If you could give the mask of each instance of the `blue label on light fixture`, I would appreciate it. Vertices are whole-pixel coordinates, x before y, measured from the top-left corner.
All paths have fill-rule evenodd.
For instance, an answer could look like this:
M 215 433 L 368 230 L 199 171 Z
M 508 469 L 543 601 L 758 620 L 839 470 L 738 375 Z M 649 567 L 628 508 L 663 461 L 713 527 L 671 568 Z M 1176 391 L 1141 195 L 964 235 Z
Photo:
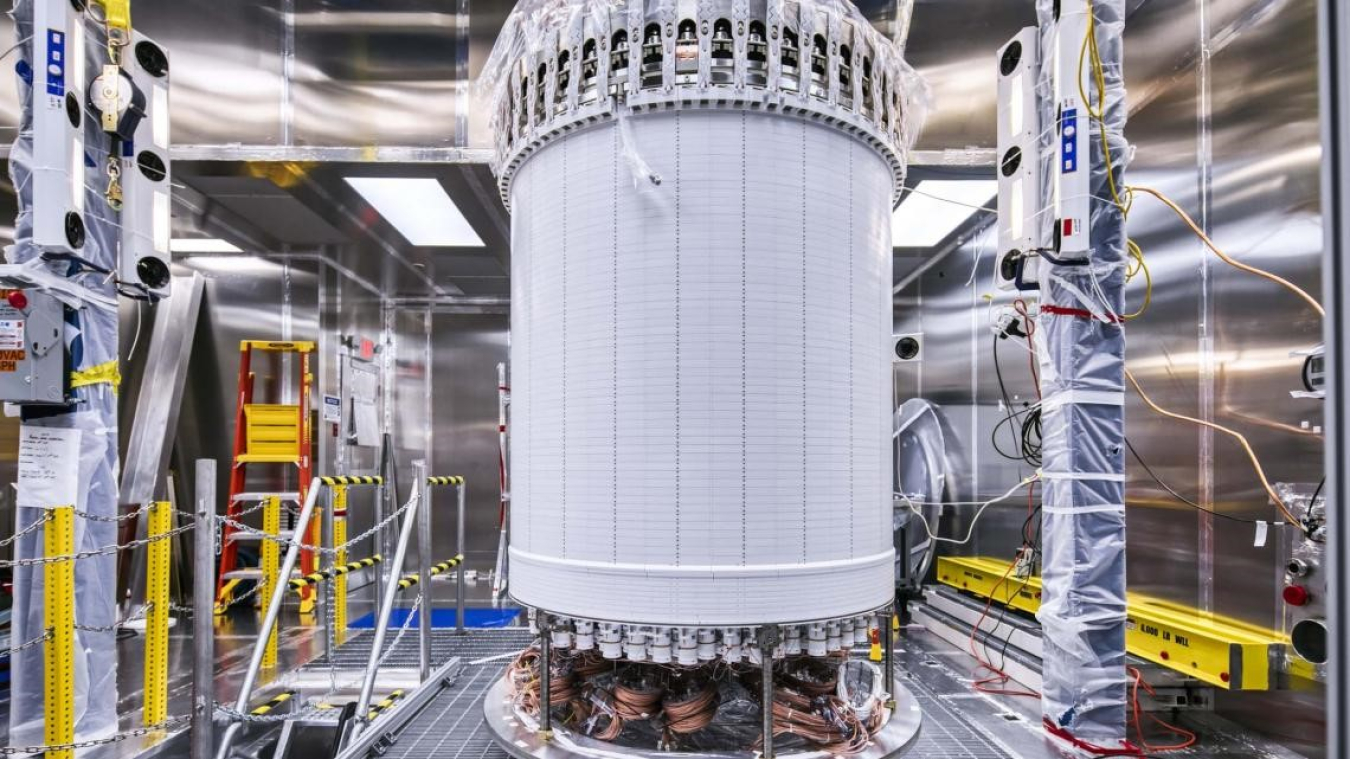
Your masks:
M 46 78 L 46 90 L 48 94 L 59 97 L 65 95 L 65 67 L 66 63 L 65 32 L 53 29 L 49 29 L 47 33 Z
M 1077 152 L 1077 126 L 1076 109 L 1071 108 L 1063 111 L 1060 122 L 1061 142 L 1061 173 L 1075 173 L 1078 167 Z

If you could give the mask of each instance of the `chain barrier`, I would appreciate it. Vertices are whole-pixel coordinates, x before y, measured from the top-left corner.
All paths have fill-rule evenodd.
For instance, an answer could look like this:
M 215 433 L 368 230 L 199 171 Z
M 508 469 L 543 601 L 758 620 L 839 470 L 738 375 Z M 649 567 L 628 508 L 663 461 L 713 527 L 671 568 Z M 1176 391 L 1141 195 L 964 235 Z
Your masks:
M 236 519 L 225 516 L 216 516 L 215 520 L 221 525 L 227 525 L 237 531 L 246 533 L 288 548 L 293 547 L 327 556 L 334 556 L 341 550 L 348 550 L 363 540 L 373 535 L 380 530 L 388 526 L 416 503 L 420 496 L 414 495 L 410 500 L 370 528 L 340 545 L 331 548 L 299 541 L 294 538 L 282 538 L 241 522 Z
M 195 525 L 187 524 L 158 535 L 119 545 L 112 545 L 66 555 L 0 561 L 0 568 L 9 568 L 23 566 L 36 566 L 75 560 L 79 560 L 104 555 L 112 555 L 124 550 L 140 547 L 192 530 Z
M 74 513 L 76 517 L 82 518 L 90 521 L 110 523 L 120 523 L 144 514 L 155 504 L 151 502 L 143 505 L 131 512 L 122 515 L 110 516 L 104 516 L 77 510 Z
M 4 547 L 12 544 L 24 536 L 34 532 L 52 519 L 51 512 L 47 510 L 43 516 L 35 521 L 30 525 L 17 532 L 8 538 L 0 540 L 0 547 Z
M 65 751 L 71 751 L 119 743 L 134 738 L 152 735 L 169 729 L 187 725 L 192 720 L 188 715 L 179 717 L 172 717 L 156 725 L 137 728 L 99 739 L 63 744 L 17 747 L 10 746 L 0 747 L 0 756 L 29 755 L 49 754 Z
M 144 619 L 149 612 L 153 607 L 153 603 L 147 603 L 140 608 L 136 613 L 125 619 L 110 625 L 104 626 L 95 626 L 75 624 L 74 628 L 79 631 L 93 633 L 101 633 L 114 632 L 126 625 L 139 620 Z
M 53 637 L 53 632 L 49 627 L 43 634 L 18 645 L 0 651 L 0 655 L 11 656 L 14 654 L 45 642 Z

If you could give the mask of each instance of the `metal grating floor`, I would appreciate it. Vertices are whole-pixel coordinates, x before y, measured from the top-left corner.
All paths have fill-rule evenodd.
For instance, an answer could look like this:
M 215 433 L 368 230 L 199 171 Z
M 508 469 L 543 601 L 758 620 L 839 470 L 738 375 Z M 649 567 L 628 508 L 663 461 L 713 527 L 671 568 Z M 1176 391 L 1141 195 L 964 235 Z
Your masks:
M 523 649 L 532 638 L 525 628 L 478 628 L 467 630 L 463 636 L 450 629 L 433 629 L 431 640 L 431 664 L 433 668 L 443 664 L 453 657 L 458 656 L 467 661 Z M 383 652 L 392 651 L 382 666 L 386 668 L 418 667 L 418 645 L 417 630 L 413 627 L 394 645 L 398 630 L 391 629 L 387 632 Z M 373 631 L 367 630 L 352 636 L 332 653 L 332 664 L 341 669 L 363 669 L 368 659 L 374 637 Z M 307 663 L 301 670 L 327 670 L 330 666 L 330 658 L 326 653 Z
M 455 637 L 459 646 L 450 648 L 447 656 L 461 656 L 464 667 L 454 684 L 432 700 L 403 727 L 397 739 L 383 755 L 382 759 L 508 759 L 505 751 L 493 741 L 484 723 L 482 703 L 486 691 L 505 668 L 509 656 L 527 647 L 534 637 L 525 628 L 475 629 L 467 638 Z

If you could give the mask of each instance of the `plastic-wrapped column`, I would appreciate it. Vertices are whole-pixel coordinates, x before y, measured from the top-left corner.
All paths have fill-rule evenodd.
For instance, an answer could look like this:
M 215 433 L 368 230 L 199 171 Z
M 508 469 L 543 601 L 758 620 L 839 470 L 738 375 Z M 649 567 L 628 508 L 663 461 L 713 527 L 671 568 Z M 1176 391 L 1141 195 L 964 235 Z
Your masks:
M 547 144 L 521 164 L 512 182 L 512 596 L 560 615 L 642 624 L 724 626 L 826 619 L 860 614 L 889 602 L 892 592 L 889 394 L 892 169 L 877 150 L 843 131 L 806 119 L 772 113 L 709 109 L 636 114 L 569 133 Z M 636 150 L 658 178 L 635 188 L 624 150 Z

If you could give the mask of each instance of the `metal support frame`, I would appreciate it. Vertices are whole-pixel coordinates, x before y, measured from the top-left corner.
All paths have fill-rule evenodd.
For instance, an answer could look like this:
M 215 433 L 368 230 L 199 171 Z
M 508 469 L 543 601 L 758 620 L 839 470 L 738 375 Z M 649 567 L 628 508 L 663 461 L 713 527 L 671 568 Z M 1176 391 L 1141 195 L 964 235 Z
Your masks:
M 883 645 L 882 665 L 884 670 L 884 679 L 886 690 L 886 707 L 893 710 L 896 706 L 896 697 L 894 655 L 894 640 L 896 633 L 892 626 L 893 610 L 888 608 L 879 613 L 877 622 L 880 628 Z
M 357 739 L 366 727 L 365 718 L 369 711 L 376 675 L 380 661 L 385 637 L 398 587 L 399 574 L 404 562 L 408 546 L 421 504 L 419 498 L 413 498 L 403 519 L 393 562 L 390 569 L 375 624 L 374 637 L 366 667 L 357 704 L 357 721 L 353 729 L 351 740 Z
M 773 713 L 772 708 L 774 693 L 773 681 L 774 653 L 779 641 L 779 629 L 775 626 L 764 626 L 759 633 L 759 646 L 761 662 L 761 669 L 762 759 L 774 759 Z
M 540 694 L 538 737 L 543 741 L 550 741 L 553 735 L 551 723 L 551 662 L 552 656 L 551 633 L 551 621 L 547 613 L 540 611 L 538 615 L 537 624 L 540 640 L 540 655 L 539 672 Z
M 246 710 L 260 669 L 268 640 L 274 637 L 273 632 L 286 591 L 285 583 L 277 582 L 272 590 L 257 645 L 254 650 L 234 708 L 241 713 Z M 311 482 L 294 531 L 297 539 L 290 544 L 279 571 L 278 577 L 289 577 L 299 557 L 301 537 L 309 534 L 309 527 L 321 489 L 321 478 L 315 477 Z M 241 724 L 235 721 L 225 730 L 217 755 L 217 759 L 227 759 L 234 738 L 240 730 Z
M 418 518 L 418 576 L 424 599 L 419 615 L 418 624 L 419 679 L 425 681 L 430 675 L 432 620 L 429 612 L 431 605 L 430 569 L 432 545 L 431 514 L 431 489 L 428 484 L 426 474 L 426 460 L 415 460 L 412 465 L 413 473 L 413 487 L 419 489 L 421 500 Z
M 457 487 L 457 503 L 456 526 L 457 544 L 456 553 L 460 560 L 459 565 L 456 569 L 456 633 L 460 635 L 466 634 L 466 611 L 465 607 L 466 599 L 465 559 L 466 543 L 466 497 L 467 483 L 462 477 Z
M 213 747 L 214 617 L 205 611 L 213 606 L 215 597 L 215 555 L 216 533 L 214 520 L 216 491 L 216 461 L 208 459 L 201 459 L 196 462 L 195 479 L 193 583 L 193 665 L 190 759 L 210 759 Z
M 45 565 L 45 622 L 50 636 L 45 646 L 44 737 L 46 745 L 61 745 L 73 743 L 75 734 L 74 698 L 75 613 L 75 562 L 74 505 L 53 507 L 44 532 L 46 557 L 72 557 Z M 47 751 L 47 759 L 73 759 L 73 749 Z
M 147 608 L 143 670 L 144 691 L 143 724 L 148 726 L 161 724 L 167 718 L 168 682 L 168 656 L 171 542 L 166 538 L 171 529 L 173 512 L 169 502 L 155 502 L 149 511 L 147 522 L 148 537 L 153 541 L 147 545 L 145 604 Z
M 1323 281 L 1326 316 L 1323 323 L 1327 362 L 1325 499 L 1328 504 L 1342 504 L 1345 477 L 1350 468 L 1350 378 L 1345 371 L 1345 357 L 1350 351 L 1350 223 L 1350 10 L 1339 0 L 1319 0 L 1320 98 L 1322 156 Z M 1350 756 L 1350 637 L 1345 633 L 1350 627 L 1350 525 L 1339 508 L 1327 509 L 1328 616 L 1327 713 L 1327 756 Z

